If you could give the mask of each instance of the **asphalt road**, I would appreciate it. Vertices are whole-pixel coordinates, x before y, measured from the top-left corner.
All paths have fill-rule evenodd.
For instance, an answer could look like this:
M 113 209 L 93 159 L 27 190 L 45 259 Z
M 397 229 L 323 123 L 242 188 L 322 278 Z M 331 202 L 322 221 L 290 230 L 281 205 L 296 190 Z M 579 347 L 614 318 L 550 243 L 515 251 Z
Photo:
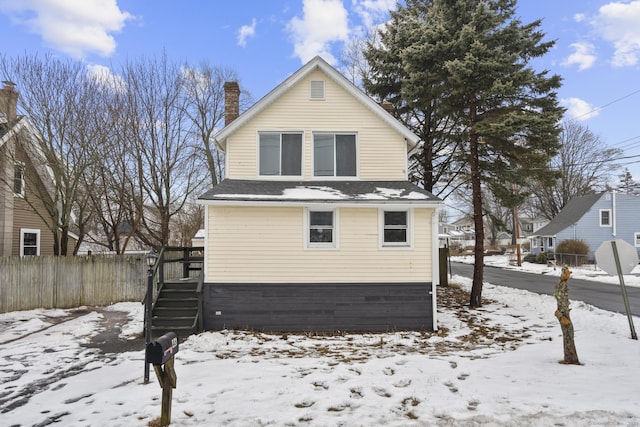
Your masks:
M 569 282 L 569 300 L 579 300 L 605 310 L 626 314 L 620 286 L 595 281 L 575 279 L 571 278 Z M 527 290 L 541 294 L 553 295 L 553 286 L 559 281 L 558 277 L 548 276 L 544 274 L 527 273 L 515 270 L 498 268 L 485 265 L 483 281 L 491 284 Z M 631 311 L 634 316 L 640 316 L 640 288 L 626 286 L 627 294 L 629 298 Z M 451 262 L 451 269 L 452 274 L 470 278 L 473 278 L 473 265 L 461 263 Z

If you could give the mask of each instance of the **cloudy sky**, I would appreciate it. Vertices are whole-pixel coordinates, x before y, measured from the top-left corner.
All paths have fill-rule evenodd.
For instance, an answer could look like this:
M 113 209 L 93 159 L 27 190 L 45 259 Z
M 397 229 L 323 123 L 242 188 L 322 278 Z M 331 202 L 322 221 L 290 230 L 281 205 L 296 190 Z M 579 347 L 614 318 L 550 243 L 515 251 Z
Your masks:
M 279 1 L 247 0 L 229 2 L 190 0 L 0 0 L 0 52 L 10 55 L 48 51 L 60 56 L 80 59 L 90 67 L 115 65 L 129 58 L 166 53 L 169 57 L 194 63 L 205 61 L 211 64 L 234 68 L 239 74 L 242 86 L 257 100 L 315 55 L 320 55 L 336 66 L 344 44 L 370 26 L 379 24 L 386 19 L 388 10 L 395 7 L 396 0 L 283 0 Z M 578 119 L 599 135 L 608 146 L 624 149 L 622 162 L 640 179 L 640 129 L 637 125 L 640 97 L 640 0 L 519 0 L 518 12 L 524 23 L 543 18 L 542 30 L 557 44 L 548 55 L 534 64 L 538 70 L 547 69 L 562 76 L 564 80 L 559 96 L 568 111 L 566 116 Z

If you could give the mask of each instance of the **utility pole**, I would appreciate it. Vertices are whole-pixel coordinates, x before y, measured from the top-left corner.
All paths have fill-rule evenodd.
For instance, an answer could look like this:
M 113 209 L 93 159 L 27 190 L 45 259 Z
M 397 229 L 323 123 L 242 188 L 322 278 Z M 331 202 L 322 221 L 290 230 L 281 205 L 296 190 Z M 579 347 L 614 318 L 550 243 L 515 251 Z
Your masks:
M 517 266 L 521 267 L 522 263 L 521 258 L 521 246 L 519 240 L 519 217 L 518 206 L 514 205 L 512 214 L 513 220 L 513 234 L 514 238 L 512 240 L 512 244 L 515 244 L 516 248 L 517 262 Z M 514 192 L 514 196 L 518 190 L 517 189 L 517 184 L 512 184 L 513 194 Z

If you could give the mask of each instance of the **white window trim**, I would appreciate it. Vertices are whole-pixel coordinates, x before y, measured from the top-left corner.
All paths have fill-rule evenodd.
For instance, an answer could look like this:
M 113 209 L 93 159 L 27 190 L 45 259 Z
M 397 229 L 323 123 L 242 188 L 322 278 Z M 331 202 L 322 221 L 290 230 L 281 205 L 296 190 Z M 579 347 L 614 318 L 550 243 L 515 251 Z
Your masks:
M 599 212 L 599 219 L 598 217 L 600 227 L 612 227 L 612 210 L 610 209 L 600 209 Z M 603 224 L 602 219 L 602 213 L 604 212 L 608 212 L 609 214 L 609 224 Z
M 20 161 L 16 161 L 14 164 L 14 181 L 15 179 L 15 168 L 20 167 L 22 168 L 21 181 L 21 192 L 16 193 L 15 190 L 13 193 L 15 197 L 20 197 L 24 198 L 25 194 L 25 163 Z M 14 190 L 16 185 L 12 185 L 12 190 Z
M 537 248 L 538 246 L 538 239 L 539 238 L 535 237 L 531 239 L 531 244 L 532 248 Z
M 635 234 L 634 232 L 634 246 L 636 247 L 640 247 L 640 232 L 636 232 Z
M 24 254 L 24 234 L 27 233 L 33 233 L 37 235 L 36 256 L 40 256 L 41 236 L 40 231 L 39 229 L 35 229 L 21 228 L 20 231 L 20 256 L 27 256 L 25 255 Z
M 413 209 L 409 208 L 410 209 L 396 208 L 390 207 L 388 208 L 382 208 L 378 210 L 379 236 L 379 249 L 384 250 L 403 250 L 413 249 L 413 232 L 414 228 L 413 223 Z M 384 211 L 400 211 L 407 212 L 407 243 L 384 243 Z
M 296 130 L 259 130 L 256 135 L 256 176 L 262 180 L 291 180 L 302 179 L 305 173 L 305 164 L 304 160 L 305 156 L 305 135 L 304 131 Z M 280 133 L 280 155 L 282 148 L 282 134 L 301 134 L 301 175 L 260 175 L 260 133 Z M 230 157 L 226 154 L 225 161 Z M 282 165 L 280 165 L 280 169 L 282 169 Z
M 359 133 L 358 132 L 352 131 L 313 131 L 311 139 L 311 169 L 312 179 L 317 180 L 329 181 L 334 180 L 338 181 L 351 180 L 358 180 L 360 175 Z M 356 158 L 356 176 L 337 176 L 335 175 L 337 167 L 336 168 L 335 141 L 335 135 L 354 135 L 355 137 L 356 150 L 355 154 Z M 316 134 L 330 134 L 334 135 L 334 154 L 333 158 L 334 176 L 319 176 L 315 175 L 315 160 L 314 156 L 315 150 L 314 142 Z
M 318 208 L 306 207 L 304 210 L 303 228 L 305 249 L 312 250 L 335 250 L 339 249 L 338 237 L 339 235 L 339 210 L 332 208 Z M 333 212 L 333 242 L 329 243 L 322 243 L 310 242 L 309 238 L 310 224 L 310 212 Z

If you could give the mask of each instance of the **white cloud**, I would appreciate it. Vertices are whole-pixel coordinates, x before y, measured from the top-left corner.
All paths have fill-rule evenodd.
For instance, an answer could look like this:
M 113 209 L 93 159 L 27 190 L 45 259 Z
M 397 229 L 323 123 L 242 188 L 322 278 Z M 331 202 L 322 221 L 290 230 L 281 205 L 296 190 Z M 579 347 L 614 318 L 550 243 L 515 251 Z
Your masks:
M 89 53 L 95 53 L 102 56 L 107 57 L 114 53 L 116 44 L 112 34 L 121 30 L 124 26 L 126 21 L 134 18 L 127 12 L 121 11 L 115 0 L 0 0 L 0 11 L 9 15 L 14 22 L 27 26 L 32 32 L 39 34 L 46 43 L 59 50 L 75 58 L 83 58 Z
M 347 40 L 349 35 L 348 14 L 341 0 L 303 0 L 303 17 L 293 17 L 287 27 L 293 39 L 295 56 L 299 57 L 302 63 L 305 63 L 317 55 L 322 56 L 328 63 L 336 64 L 336 58 L 331 54 L 330 45 L 334 42 L 343 42 Z
M 566 113 L 570 118 L 582 121 L 595 117 L 599 114 L 599 110 L 591 105 L 587 102 L 579 98 L 572 97 L 572 98 L 561 99 L 559 103 L 567 109 Z
M 585 70 L 589 68 L 593 65 L 597 58 L 594 52 L 595 48 L 593 44 L 586 42 L 579 42 L 569 45 L 575 51 L 564 61 L 563 65 L 569 66 L 576 64 L 578 65 L 578 70 L 581 71 Z
M 111 69 L 105 66 L 100 65 L 96 64 L 91 64 L 87 66 L 88 76 L 98 83 L 100 83 L 103 87 L 111 89 L 118 92 L 122 92 L 126 89 L 126 84 L 123 78 L 120 76 L 112 73 Z
M 397 5 L 397 0 L 353 0 L 354 5 L 354 9 L 361 18 L 364 27 L 369 28 L 383 21 L 388 20 L 389 10 L 395 10 Z
M 255 36 L 256 22 L 255 17 L 252 21 L 251 25 L 243 25 L 238 31 L 238 45 L 245 48 L 246 44 L 247 38 Z
M 599 34 L 607 41 L 613 44 L 615 51 L 611 62 L 615 67 L 632 66 L 638 63 L 638 58 L 640 54 L 640 15 L 640 0 L 635 0 L 627 3 L 619 2 L 609 3 L 601 7 L 598 14 L 591 22 Z

